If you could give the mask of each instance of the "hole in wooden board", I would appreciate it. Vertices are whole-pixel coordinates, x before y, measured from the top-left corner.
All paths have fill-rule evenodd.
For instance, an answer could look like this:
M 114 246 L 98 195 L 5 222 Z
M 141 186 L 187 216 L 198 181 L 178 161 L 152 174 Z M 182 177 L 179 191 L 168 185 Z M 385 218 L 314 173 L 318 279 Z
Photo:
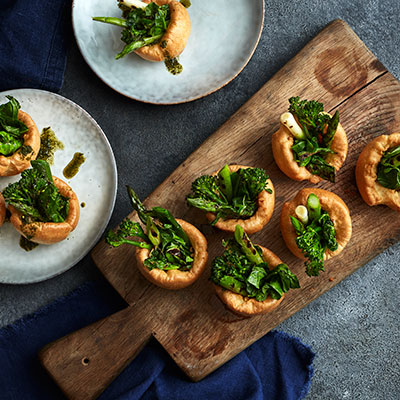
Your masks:
M 81 361 L 82 365 L 86 366 L 88 365 L 90 361 L 88 357 L 83 357 Z

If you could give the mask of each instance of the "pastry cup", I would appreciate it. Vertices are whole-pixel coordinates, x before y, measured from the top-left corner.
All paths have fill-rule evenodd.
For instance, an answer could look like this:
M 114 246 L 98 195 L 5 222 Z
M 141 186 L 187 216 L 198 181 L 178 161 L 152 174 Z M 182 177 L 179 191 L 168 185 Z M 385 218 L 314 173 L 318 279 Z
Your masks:
M 74 230 L 79 220 L 80 212 L 80 206 L 76 195 L 70 187 L 65 182 L 58 178 L 53 176 L 54 184 L 62 195 L 69 198 L 69 211 L 66 220 L 60 223 L 48 222 L 39 222 L 25 223 L 20 212 L 10 205 L 9 209 L 11 213 L 10 221 L 21 235 L 33 242 L 41 244 L 51 244 L 59 242 L 67 238 L 70 232 Z
M 40 134 L 32 118 L 26 113 L 20 110 L 18 111 L 18 119 L 23 122 L 28 127 L 28 131 L 24 135 L 24 146 L 30 146 L 33 152 L 26 155 L 22 155 L 21 149 L 18 149 L 16 152 L 9 156 L 0 155 L 0 176 L 9 176 L 18 174 L 31 166 L 30 161 L 35 160 L 40 149 Z
M 295 197 L 291 201 L 284 203 L 281 214 L 280 226 L 282 235 L 285 242 L 290 251 L 297 257 L 303 259 L 307 259 L 302 252 L 297 246 L 296 242 L 297 234 L 291 222 L 290 216 L 296 217 L 295 210 L 297 206 L 301 205 L 306 206 L 308 196 L 312 193 L 318 197 L 323 210 L 328 212 L 333 223 L 336 233 L 336 237 L 338 244 L 338 249 L 333 252 L 327 248 L 324 254 L 324 260 L 327 260 L 334 256 L 339 255 L 351 238 L 352 230 L 352 224 L 349 209 L 340 197 L 329 191 L 321 189 L 306 188 L 299 191 Z
M 385 151 L 389 149 L 400 145 L 400 133 L 394 133 L 390 135 L 383 135 L 376 138 L 368 144 L 366 146 L 361 153 L 356 164 L 356 180 L 359 191 L 364 201 L 371 206 L 382 204 L 386 205 L 400 213 L 400 191 L 398 191 L 383 187 L 377 180 L 377 171 L 378 165 Z
M 272 190 L 272 195 L 265 190 L 264 190 L 258 195 L 257 202 L 258 207 L 254 215 L 246 219 L 219 219 L 215 226 L 224 231 L 231 232 L 235 232 L 235 227 L 239 224 L 247 234 L 252 234 L 261 230 L 269 221 L 273 213 L 275 201 L 275 194 L 274 187 L 271 180 L 267 179 L 267 188 Z M 242 168 L 244 169 L 252 167 L 240 165 L 229 165 L 230 172 L 235 172 Z M 215 220 L 216 216 L 214 213 L 208 212 L 205 217 L 211 222 Z M 217 175 L 219 171 L 217 171 L 212 175 Z
M 166 31 L 158 43 L 145 46 L 134 51 L 137 54 L 144 59 L 155 62 L 163 61 L 166 58 L 175 58 L 181 54 L 185 47 L 191 31 L 191 24 L 189 15 L 186 9 L 179 1 L 173 0 L 153 0 L 156 4 L 160 6 L 168 4 L 170 9 L 170 22 Z M 166 47 L 162 47 L 162 42 L 166 43 Z M 145 3 L 150 3 L 150 0 L 144 0 Z
M 285 295 L 284 293 L 280 299 L 272 299 L 271 297 L 267 297 L 264 301 L 258 301 L 253 298 L 249 298 L 233 292 L 218 285 L 214 284 L 215 289 L 218 296 L 228 309 L 239 315 L 250 316 L 268 313 L 274 310 L 281 303 Z M 263 259 L 268 263 L 270 270 L 283 262 L 273 252 L 263 247 L 258 245 L 261 248 Z
M 208 257 L 207 248 L 207 242 L 205 237 L 199 230 L 189 223 L 180 219 L 176 219 L 186 233 L 190 241 L 194 251 L 193 263 L 191 269 L 187 271 L 173 270 L 166 271 L 158 269 L 149 270 L 145 265 L 144 262 L 149 256 L 150 250 L 148 249 L 137 248 L 136 252 L 137 266 L 144 277 L 154 284 L 162 288 L 175 290 L 184 288 L 194 283 L 199 277 L 205 269 Z
M 6 207 L 4 198 L 0 192 L 0 228 L 3 224 L 5 219 L 6 211 Z
M 307 180 L 312 183 L 317 183 L 324 180 L 317 175 L 312 174 L 306 167 L 300 167 L 294 158 L 291 148 L 294 142 L 294 138 L 288 128 L 281 123 L 279 130 L 272 135 L 272 149 L 275 161 L 283 173 L 293 180 L 300 181 Z M 339 123 L 330 148 L 336 153 L 326 155 L 326 162 L 335 167 L 336 171 L 338 171 L 344 162 L 346 158 L 348 150 L 348 143 L 346 134 L 340 123 Z

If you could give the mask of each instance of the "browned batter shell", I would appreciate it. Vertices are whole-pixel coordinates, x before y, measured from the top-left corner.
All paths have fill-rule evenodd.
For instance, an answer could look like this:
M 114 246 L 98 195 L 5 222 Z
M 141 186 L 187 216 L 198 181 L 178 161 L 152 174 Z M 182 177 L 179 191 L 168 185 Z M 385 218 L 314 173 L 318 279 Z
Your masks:
M 4 198 L 0 192 L 0 228 L 4 222 L 6 213 L 6 207 Z
M 58 178 L 53 176 L 54 183 L 61 195 L 69 198 L 69 211 L 66 220 L 60 223 L 48 222 L 39 222 L 25 223 L 22 218 L 22 214 L 11 205 L 9 207 L 11 214 L 10 221 L 21 235 L 22 235 L 33 242 L 41 244 L 51 244 L 59 242 L 67 238 L 70 232 L 74 230 L 79 220 L 80 212 L 80 206 L 76 195 L 70 187 L 65 182 Z
M 273 299 L 269 296 L 262 302 L 255 299 L 246 297 L 223 288 L 220 286 L 214 284 L 215 289 L 218 296 L 226 306 L 230 310 L 237 314 L 247 316 L 251 316 L 259 314 L 264 314 L 273 311 L 281 303 L 284 298 L 284 293 L 280 299 Z M 261 249 L 263 254 L 263 258 L 268 264 L 270 270 L 283 262 L 271 251 L 263 247 L 258 245 Z
M 137 54 L 141 57 L 149 61 L 157 62 L 162 61 L 166 58 L 175 58 L 181 54 L 185 47 L 191 31 L 191 24 L 189 15 L 186 9 L 179 1 L 173 0 L 153 0 L 156 4 L 160 6 L 168 4 L 170 9 L 170 22 L 166 31 L 158 43 L 145 46 L 134 51 Z M 145 3 L 150 3 L 150 0 L 144 0 Z M 165 47 L 161 46 L 165 43 Z
M 400 145 L 400 133 L 394 133 L 390 135 L 383 135 L 376 138 L 368 144 L 366 146 L 361 153 L 356 164 L 356 180 L 359 191 L 362 197 L 367 204 L 371 206 L 382 204 L 384 204 L 399 212 L 400 212 L 400 191 L 398 191 L 383 187 L 377 180 L 377 167 L 384 153 L 392 147 L 396 147 Z
M 338 249 L 333 252 L 327 249 L 324 254 L 324 261 L 339 254 L 344 248 L 350 240 L 352 232 L 352 224 L 349 209 L 341 198 L 335 194 L 327 190 L 306 188 L 299 191 L 295 197 L 291 201 L 284 203 L 282 210 L 280 223 L 282 235 L 285 242 L 290 251 L 297 257 L 303 259 L 307 259 L 297 246 L 296 242 L 297 234 L 291 222 L 290 216 L 296 217 L 295 210 L 297 206 L 301 205 L 306 206 L 308 196 L 312 193 L 316 195 L 320 200 L 321 208 L 328 213 L 334 225 L 336 233 L 336 237 L 338 244 Z
M 273 213 L 275 201 L 275 194 L 274 187 L 271 180 L 267 179 L 267 188 L 272 190 L 271 194 L 264 190 L 259 194 L 257 200 L 258 206 L 255 214 L 251 217 L 247 219 L 219 219 L 215 226 L 223 231 L 234 232 L 236 225 L 240 225 L 247 234 L 252 234 L 261 230 L 269 221 Z M 229 165 L 230 172 L 235 172 L 241 169 L 252 168 L 248 166 L 238 165 Z M 211 222 L 215 220 L 216 216 L 214 213 L 208 212 L 205 217 Z M 219 171 L 217 171 L 212 175 L 217 175 Z
M 9 176 L 18 174 L 31 166 L 30 161 L 35 160 L 40 149 L 40 134 L 32 118 L 26 113 L 20 110 L 18 111 L 18 119 L 23 122 L 28 127 L 28 131 L 24 135 L 24 141 L 23 146 L 30 146 L 33 152 L 26 155 L 22 155 L 21 149 L 18 150 L 10 156 L 6 156 L 0 155 L 0 176 Z
M 190 241 L 193 248 L 194 254 L 192 266 L 189 271 L 171 270 L 166 271 L 158 269 L 154 269 L 150 270 L 145 266 L 144 262 L 149 256 L 150 250 L 148 249 L 137 248 L 136 253 L 137 265 L 139 270 L 143 275 L 147 279 L 154 284 L 162 288 L 175 290 L 184 288 L 192 284 L 197 280 L 204 270 L 208 259 L 207 246 L 207 242 L 205 237 L 199 230 L 189 223 L 180 219 L 176 219 L 186 233 Z
M 293 153 L 291 148 L 294 142 L 294 137 L 286 126 L 281 123 L 279 130 L 272 135 L 272 149 L 275 161 L 282 172 L 286 174 L 290 178 L 297 181 L 307 180 L 314 184 L 324 180 L 317 175 L 312 174 L 306 167 L 300 167 L 294 158 Z M 348 143 L 346 134 L 340 123 L 339 124 L 330 148 L 336 153 L 328 154 L 326 158 L 327 163 L 335 167 L 336 171 L 338 171 L 344 162 L 346 158 L 348 150 Z

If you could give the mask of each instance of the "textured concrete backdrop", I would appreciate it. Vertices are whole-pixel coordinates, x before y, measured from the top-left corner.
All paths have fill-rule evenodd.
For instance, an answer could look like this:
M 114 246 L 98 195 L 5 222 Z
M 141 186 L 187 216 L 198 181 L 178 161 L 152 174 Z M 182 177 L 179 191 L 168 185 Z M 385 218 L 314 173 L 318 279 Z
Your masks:
M 78 103 L 94 117 L 106 133 L 114 150 L 119 172 L 118 196 L 109 226 L 114 226 L 131 211 L 124 187 L 127 182 L 136 189 L 141 197 L 145 197 L 159 184 L 195 149 L 225 121 L 280 68 L 288 61 L 329 22 L 337 18 L 344 19 L 396 78 L 400 79 L 400 0 L 334 0 L 330 1 L 314 0 L 288 1 L 266 0 L 266 18 L 261 40 L 253 57 L 242 73 L 231 83 L 216 93 L 192 103 L 173 106 L 159 106 L 143 104 L 128 99 L 113 91 L 99 80 L 83 60 L 72 37 L 69 51 L 65 82 L 60 94 Z M 278 327 L 311 345 L 317 354 L 313 382 L 307 399 L 375 399 L 396 400 L 400 398 L 399 317 L 400 245 L 396 244 Z M 0 327 L 7 324 L 64 294 L 88 280 L 101 277 L 88 256 L 76 266 L 62 275 L 42 283 L 23 286 L 0 285 Z

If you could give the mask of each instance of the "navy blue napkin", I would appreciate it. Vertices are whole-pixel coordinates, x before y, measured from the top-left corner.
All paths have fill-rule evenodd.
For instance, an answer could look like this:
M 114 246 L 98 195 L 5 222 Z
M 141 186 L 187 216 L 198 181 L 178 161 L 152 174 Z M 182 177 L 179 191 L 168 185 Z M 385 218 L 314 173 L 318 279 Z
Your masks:
M 203 380 L 196 383 L 191 382 L 179 369 L 168 355 L 155 340 L 151 341 L 100 397 L 101 400 L 170 399 L 178 400 L 205 399 L 231 400 L 300 399 L 308 392 L 313 371 L 312 364 L 314 353 L 298 339 L 281 332 L 272 331 Z M 37 353 L 45 344 L 76 330 L 119 310 L 126 306 L 109 284 L 97 282 L 88 284 L 34 314 L 19 320 L 16 324 L 0 329 L 0 399 L 5 400 L 50 400 L 62 399 L 63 395 L 41 366 L 37 358 Z
M 0 0 L 0 90 L 29 87 L 53 91 L 57 91 L 62 87 L 66 61 L 66 48 L 65 41 L 68 36 L 67 11 L 70 5 L 70 0 Z

